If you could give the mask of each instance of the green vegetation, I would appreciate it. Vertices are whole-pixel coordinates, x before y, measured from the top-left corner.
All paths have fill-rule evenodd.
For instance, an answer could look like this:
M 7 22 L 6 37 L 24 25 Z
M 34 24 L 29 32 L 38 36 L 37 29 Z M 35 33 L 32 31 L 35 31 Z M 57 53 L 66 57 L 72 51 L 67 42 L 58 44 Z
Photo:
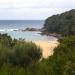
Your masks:
M 64 38 L 59 40 L 60 44 L 54 51 L 55 51 L 53 56 L 50 58 L 48 59 L 52 62 L 50 62 L 51 66 L 53 69 L 55 74 L 52 75 L 75 75 L 75 36 L 70 36 L 68 37 L 64 37 Z
M 60 45 L 56 48 L 54 50 L 54 54 L 47 59 L 42 59 L 40 62 L 41 55 L 42 57 L 41 53 L 40 48 L 36 46 L 36 45 L 31 42 L 27 42 L 23 40 L 15 40 L 17 39 L 12 40 L 10 36 L 7 36 L 7 34 L 0 34 L 0 75 L 35 75 L 33 74 L 38 75 L 75 75 L 75 36 L 64 37 L 63 39 L 59 39 L 59 41 Z
M 72 10 L 71 10 L 67 12 L 61 14 L 50 16 L 52 17 L 47 18 L 45 22 L 44 27 L 46 30 L 47 31 L 51 33 L 55 33 L 63 35 L 62 36 L 75 35 L 75 9 L 74 9 Z
M 18 39 L 13 39 L 9 36 L 6 34 L 0 34 L 0 75 L 75 75 L 75 20 L 74 22 L 75 16 L 75 10 L 71 10 L 71 11 L 63 13 L 59 15 L 55 15 L 47 19 L 45 24 L 44 27 L 48 32 L 53 33 L 61 34 L 67 37 L 64 37 L 58 40 L 59 41 L 59 45 L 58 47 L 54 49 L 54 54 L 48 58 L 46 59 L 42 59 L 41 61 L 42 55 L 42 53 L 40 47 L 37 47 L 34 43 L 30 42 L 26 42 L 26 41 L 21 39 L 17 40 Z
M 30 42 L 27 42 L 24 40 L 19 39 L 21 40 L 15 40 L 17 39 L 12 40 L 12 38 L 6 34 L 0 34 L 0 67 L 4 65 L 5 64 L 10 64 L 16 66 L 26 67 L 32 65 L 30 64 L 35 63 L 41 59 L 42 55 L 42 53 L 40 47 L 37 47 L 34 43 Z
M 46 72 L 42 75 L 75 75 L 75 10 L 72 10 L 61 14 L 55 15 L 54 15 L 51 17 L 47 18 L 46 22 L 45 20 L 44 28 L 45 30 L 43 31 L 50 33 L 54 33 L 59 34 L 63 36 L 64 37 L 58 40 L 60 44 L 59 45 L 58 47 L 54 49 L 54 54 L 47 59 L 42 62 L 42 65 L 44 65 L 42 69 L 44 71 L 42 72 Z

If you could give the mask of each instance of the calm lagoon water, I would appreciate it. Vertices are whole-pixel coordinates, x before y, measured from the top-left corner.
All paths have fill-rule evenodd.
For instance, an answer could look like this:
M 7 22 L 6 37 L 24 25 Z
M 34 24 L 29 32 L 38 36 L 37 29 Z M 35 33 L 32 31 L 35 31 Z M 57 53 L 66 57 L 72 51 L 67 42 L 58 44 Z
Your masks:
M 43 36 L 39 34 L 41 32 L 31 31 L 24 31 L 26 32 L 18 31 L 12 31 L 15 29 L 24 29 L 28 27 L 31 28 L 38 28 L 38 29 L 43 27 L 44 21 L 40 20 L 1 20 L 0 23 L 0 33 L 8 33 L 8 35 L 9 35 L 13 38 L 19 39 L 20 38 L 25 39 L 31 41 L 49 41 L 56 40 L 56 38 L 51 36 L 47 36 L 45 35 Z

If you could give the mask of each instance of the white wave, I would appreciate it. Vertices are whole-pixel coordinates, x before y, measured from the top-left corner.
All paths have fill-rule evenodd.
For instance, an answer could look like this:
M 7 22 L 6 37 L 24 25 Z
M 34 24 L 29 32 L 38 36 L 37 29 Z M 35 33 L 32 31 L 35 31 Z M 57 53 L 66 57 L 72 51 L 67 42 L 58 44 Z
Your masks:
M 4 30 L 4 29 L 0 29 L 1 32 L 6 30 Z
M 14 31 L 18 31 L 20 29 L 0 29 L 0 32 L 5 32 Z

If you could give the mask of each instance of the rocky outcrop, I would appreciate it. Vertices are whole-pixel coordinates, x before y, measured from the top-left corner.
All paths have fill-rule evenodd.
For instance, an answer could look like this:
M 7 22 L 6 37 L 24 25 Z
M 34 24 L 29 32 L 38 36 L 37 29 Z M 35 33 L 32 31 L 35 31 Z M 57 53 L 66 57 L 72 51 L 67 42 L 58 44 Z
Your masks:
M 22 31 L 39 31 L 39 29 L 33 28 L 25 28 L 27 29 L 22 29 Z

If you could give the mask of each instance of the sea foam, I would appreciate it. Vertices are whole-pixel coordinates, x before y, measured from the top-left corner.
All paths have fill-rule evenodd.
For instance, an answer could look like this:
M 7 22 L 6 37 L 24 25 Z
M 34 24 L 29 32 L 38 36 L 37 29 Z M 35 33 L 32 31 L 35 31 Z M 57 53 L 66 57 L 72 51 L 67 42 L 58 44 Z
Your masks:
M 18 31 L 20 29 L 0 29 L 0 32 L 7 32 L 14 31 Z

